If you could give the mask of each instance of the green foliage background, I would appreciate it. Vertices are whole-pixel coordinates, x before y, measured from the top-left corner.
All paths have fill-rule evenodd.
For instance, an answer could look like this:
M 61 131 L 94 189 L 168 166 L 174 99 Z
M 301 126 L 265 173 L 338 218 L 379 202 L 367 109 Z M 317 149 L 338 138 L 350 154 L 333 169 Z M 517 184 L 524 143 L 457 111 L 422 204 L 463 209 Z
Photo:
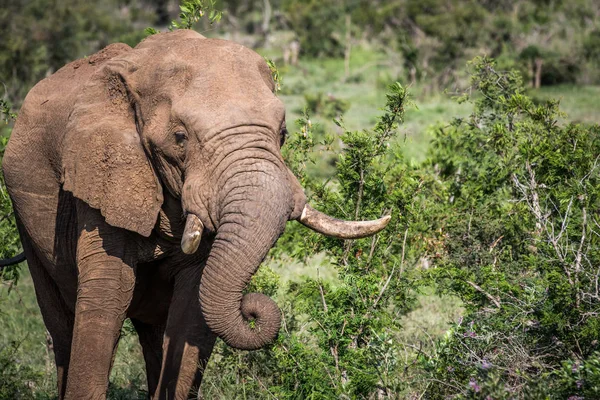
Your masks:
M 269 61 L 288 109 L 289 136 L 283 152 L 287 163 L 301 181 L 315 207 L 343 219 L 370 219 L 392 215 L 388 228 L 376 236 L 352 242 L 322 237 L 296 223 L 290 225 L 248 288 L 275 297 L 285 317 L 277 342 L 257 352 L 236 351 L 219 341 L 201 388 L 203 398 L 294 399 L 596 398 L 600 396 L 599 309 L 599 178 L 600 130 L 597 114 L 600 52 L 600 6 L 594 0 L 412 1 L 337 1 L 239 0 L 226 2 L 174 1 L 113 0 L 102 2 L 36 0 L 11 2 L 0 7 L 0 80 L 4 87 L 0 151 L 6 145 L 16 111 L 31 86 L 69 61 L 90 54 L 114 40 L 133 45 L 154 31 L 195 27 L 208 36 L 226 36 L 252 46 L 281 67 Z M 2 271 L 0 282 L 0 399 L 54 398 L 53 363 L 29 275 L 17 266 Z M 134 330 L 126 323 L 111 378 L 110 399 L 145 398 L 145 370 Z M 0 188 L 0 257 L 9 257 L 20 250 L 8 195 Z M 281 54 L 299 43 L 299 65 L 289 65 Z

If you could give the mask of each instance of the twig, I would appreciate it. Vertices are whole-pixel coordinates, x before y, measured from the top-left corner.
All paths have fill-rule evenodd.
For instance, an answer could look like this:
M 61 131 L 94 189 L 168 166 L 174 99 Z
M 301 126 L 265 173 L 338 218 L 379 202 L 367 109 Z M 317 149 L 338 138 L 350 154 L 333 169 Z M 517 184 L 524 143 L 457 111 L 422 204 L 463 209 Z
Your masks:
M 380 292 L 374 302 L 372 308 L 375 308 L 377 305 L 388 286 L 395 271 L 396 264 L 394 264 L 392 270 Z
M 326 313 L 328 312 L 328 309 L 324 295 L 324 293 L 322 285 L 321 286 L 321 282 L 319 279 L 319 290 L 325 314 Z
M 373 308 L 375 308 L 386 290 L 390 282 L 395 270 L 396 265 L 395 263 L 390 274 L 380 292 L 373 304 Z M 402 254 L 400 263 L 401 269 L 402 267 L 404 262 L 405 254 L 405 249 L 407 237 L 408 229 L 406 229 L 405 232 L 403 241 Z
M 598 156 L 597 156 L 591 169 L 580 181 L 581 186 L 585 180 L 591 175 L 596 168 L 598 164 L 598 161 L 600 157 L 600 155 Z
M 490 254 L 492 251 L 504 237 L 504 235 L 501 235 L 500 237 L 493 242 L 489 249 Z
M 582 209 L 582 232 L 579 247 L 576 254 L 575 261 L 575 282 L 577 290 L 576 291 L 576 306 L 579 310 L 581 298 L 579 288 L 579 275 L 581 271 L 581 267 L 582 251 L 586 238 L 587 218 L 587 211 L 584 206 Z
M 377 244 L 379 240 L 379 235 L 375 235 L 372 237 L 370 250 L 369 255 L 367 261 L 367 266 L 370 266 L 375 249 Z
M 434 378 L 429 378 L 428 381 L 431 381 L 439 383 L 447 386 L 457 390 L 461 393 L 465 393 L 465 391 L 461 388 L 457 386 L 451 384 Z
M 355 210 L 354 220 L 358 220 L 359 215 L 361 206 L 364 189 L 364 169 L 361 167 L 360 172 L 359 189 L 356 203 Z M 348 239 L 345 243 L 343 256 L 342 259 L 344 265 L 347 266 L 348 262 L 347 263 L 349 253 L 352 246 L 352 242 Z
M 465 281 L 470 285 L 476 290 L 483 294 L 491 301 L 495 304 L 497 308 L 501 307 L 500 301 L 496 298 L 484 290 L 478 285 L 475 283 L 471 281 Z
M 256 375 L 250 370 L 249 371 L 252 376 L 267 393 L 275 399 L 278 400 L 278 396 L 277 398 L 266 386 L 260 379 L 261 378 Z

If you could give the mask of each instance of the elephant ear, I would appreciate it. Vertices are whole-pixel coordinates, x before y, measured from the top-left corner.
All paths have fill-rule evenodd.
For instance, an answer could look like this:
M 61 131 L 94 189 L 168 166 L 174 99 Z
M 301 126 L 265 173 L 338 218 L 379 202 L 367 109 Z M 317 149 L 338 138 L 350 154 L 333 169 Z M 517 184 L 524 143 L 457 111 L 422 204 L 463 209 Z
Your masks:
M 63 188 L 92 207 L 100 210 L 106 221 L 111 225 L 133 231 L 145 236 L 149 236 L 156 222 L 163 199 L 161 185 L 145 152 L 139 133 L 141 126 L 137 96 L 134 89 L 133 76 L 136 64 L 127 59 L 113 60 L 109 61 L 91 76 L 79 96 L 69 119 L 66 136 L 63 145 Z

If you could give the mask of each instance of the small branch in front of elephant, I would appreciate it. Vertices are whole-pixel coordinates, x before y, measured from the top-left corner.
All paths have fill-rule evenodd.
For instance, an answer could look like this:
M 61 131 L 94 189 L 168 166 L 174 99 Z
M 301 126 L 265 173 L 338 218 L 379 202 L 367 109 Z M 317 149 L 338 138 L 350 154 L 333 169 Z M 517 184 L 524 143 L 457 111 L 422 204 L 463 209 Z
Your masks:
M 340 373 L 339 364 L 339 357 L 338 352 L 337 345 L 330 345 L 330 351 L 334 360 L 336 370 L 338 373 L 339 374 Z
M 340 370 L 339 369 L 339 358 L 337 346 L 333 340 L 331 340 L 331 335 L 329 331 L 317 320 L 318 324 L 321 328 L 329 337 L 330 347 L 330 351 L 332 356 L 334 360 L 336 370 L 339 374 Z M 328 307 L 325 299 L 324 292 L 321 282 L 319 275 L 318 280 L 319 291 L 325 314 L 328 312 Z M 345 330 L 345 323 L 343 328 Z
M 358 220 L 360 212 L 361 206 L 364 190 L 364 168 L 360 167 L 360 175 L 358 193 L 356 202 L 354 220 Z M 352 246 L 352 241 L 348 240 L 345 243 L 344 253 L 342 259 L 344 265 L 347 266 L 348 264 L 348 258 L 350 250 Z
M 390 282 L 396 267 L 395 263 L 390 274 L 380 292 L 373 304 L 372 309 L 375 309 L 377 305 L 381 299 L 387 288 Z M 405 251 L 406 243 L 407 239 L 408 229 L 406 229 L 404 235 L 400 265 L 400 274 L 402 274 L 405 257 Z
M 264 57 L 265 60 L 271 72 L 273 80 L 275 84 L 275 93 L 277 94 L 281 89 L 282 80 L 281 77 L 280 73 L 275 63 L 270 59 L 266 57 Z

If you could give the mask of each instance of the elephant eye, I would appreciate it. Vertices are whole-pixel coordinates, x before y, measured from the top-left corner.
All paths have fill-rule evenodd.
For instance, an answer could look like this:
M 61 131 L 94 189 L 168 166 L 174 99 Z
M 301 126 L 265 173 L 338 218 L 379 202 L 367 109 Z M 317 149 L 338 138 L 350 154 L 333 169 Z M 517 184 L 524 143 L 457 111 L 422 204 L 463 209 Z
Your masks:
M 285 126 L 281 128 L 280 135 L 280 147 L 283 147 L 284 144 L 288 135 L 289 135 L 287 128 Z
M 184 132 L 182 131 L 178 131 L 174 133 L 175 137 L 175 139 L 178 145 L 183 146 L 187 140 L 187 134 Z

